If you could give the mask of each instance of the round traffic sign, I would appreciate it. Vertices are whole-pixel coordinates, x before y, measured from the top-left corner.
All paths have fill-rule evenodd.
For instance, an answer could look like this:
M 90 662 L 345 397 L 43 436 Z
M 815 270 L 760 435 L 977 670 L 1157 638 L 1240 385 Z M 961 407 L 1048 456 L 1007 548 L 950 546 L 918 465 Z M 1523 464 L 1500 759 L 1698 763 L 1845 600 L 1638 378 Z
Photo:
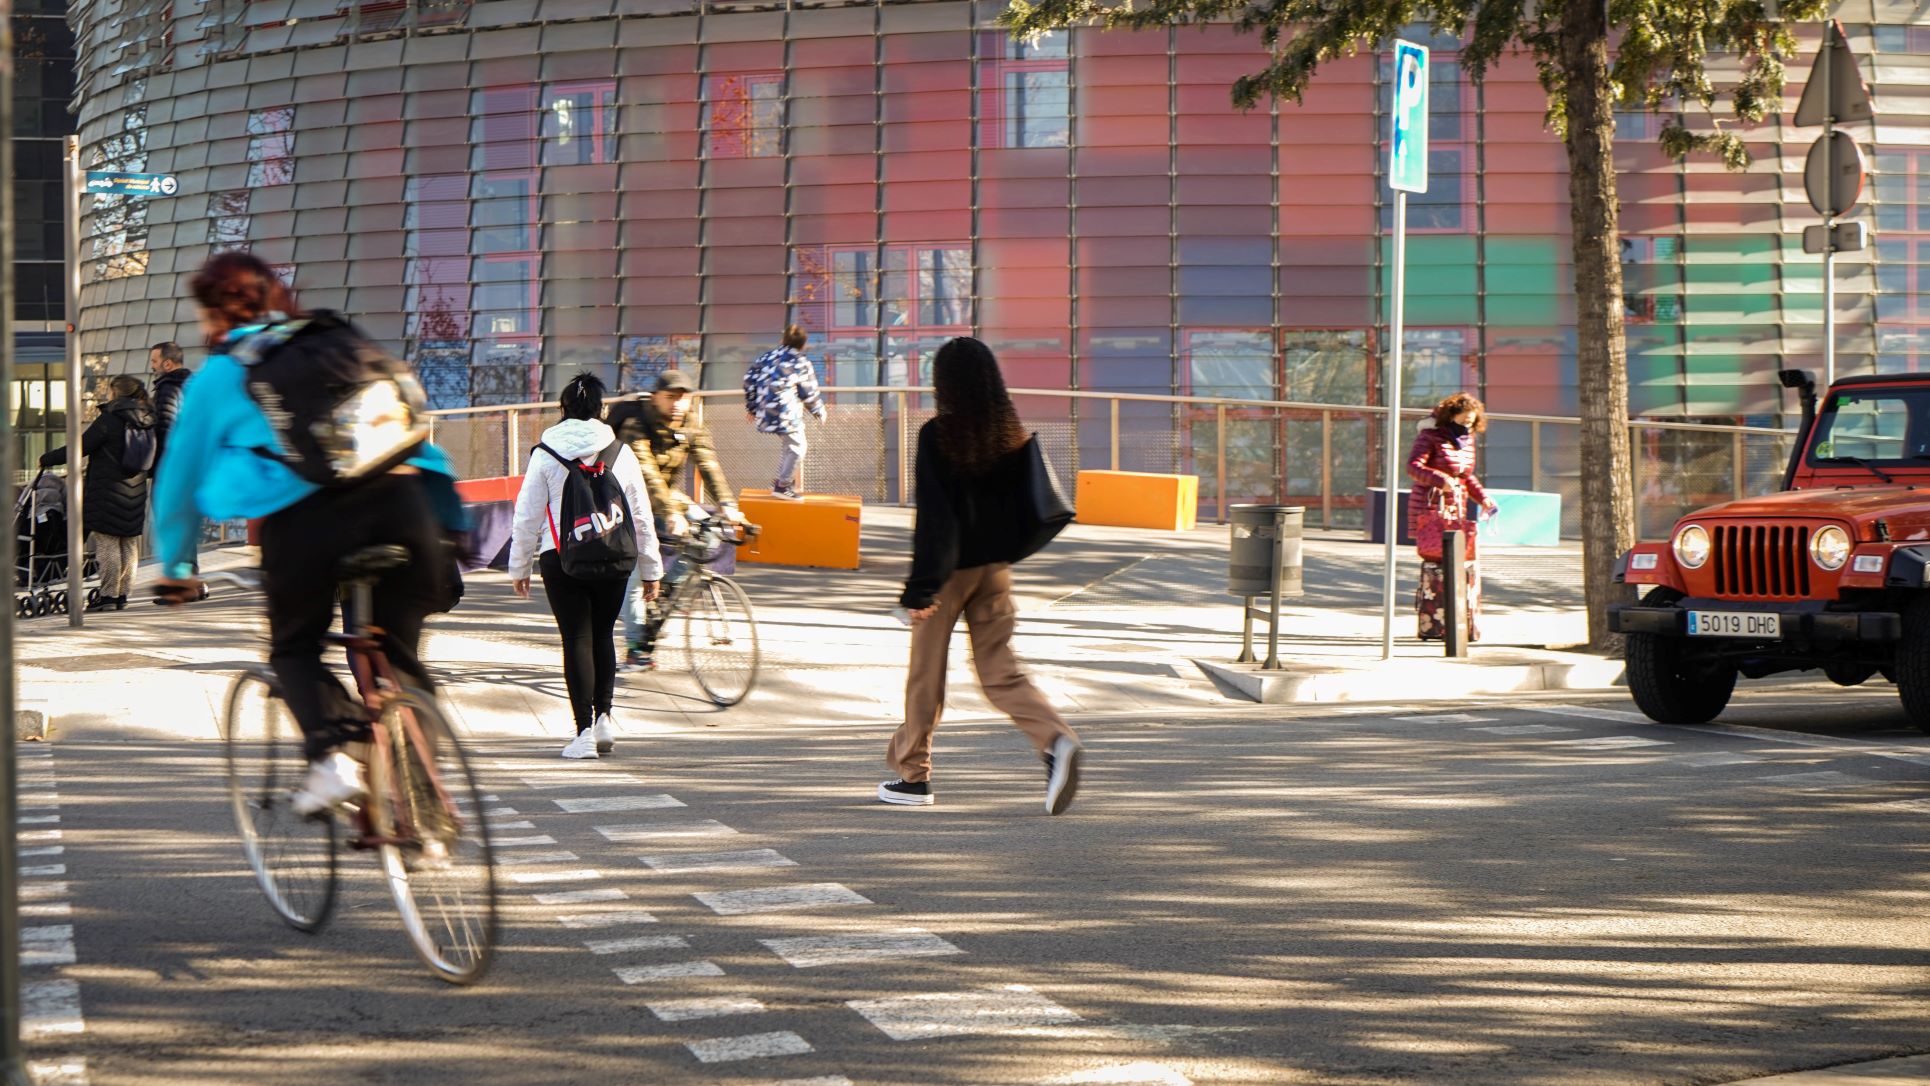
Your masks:
M 165 175 L 160 178 L 159 189 L 163 195 L 172 196 L 177 193 L 179 186 L 178 179 L 172 175 Z
M 1827 218 L 1847 214 L 1858 202 L 1865 178 L 1866 169 L 1864 155 L 1854 138 L 1842 131 L 1834 131 L 1827 137 L 1818 137 L 1805 160 L 1805 190 L 1812 207 Z

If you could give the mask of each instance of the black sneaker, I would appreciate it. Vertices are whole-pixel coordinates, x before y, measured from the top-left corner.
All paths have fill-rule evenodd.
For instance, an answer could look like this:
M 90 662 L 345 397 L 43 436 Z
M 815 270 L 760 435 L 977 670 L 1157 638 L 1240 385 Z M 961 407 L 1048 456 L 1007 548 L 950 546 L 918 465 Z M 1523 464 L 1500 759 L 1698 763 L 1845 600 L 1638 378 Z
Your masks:
M 1071 738 L 1061 737 L 1055 741 L 1049 753 L 1045 755 L 1048 783 L 1045 800 L 1047 814 L 1056 815 L 1063 813 L 1071 804 L 1076 794 L 1079 781 L 1079 759 L 1083 749 Z
M 929 781 L 907 782 L 900 778 L 880 784 L 878 788 L 878 798 L 887 804 L 924 806 L 934 804 L 935 800 Z

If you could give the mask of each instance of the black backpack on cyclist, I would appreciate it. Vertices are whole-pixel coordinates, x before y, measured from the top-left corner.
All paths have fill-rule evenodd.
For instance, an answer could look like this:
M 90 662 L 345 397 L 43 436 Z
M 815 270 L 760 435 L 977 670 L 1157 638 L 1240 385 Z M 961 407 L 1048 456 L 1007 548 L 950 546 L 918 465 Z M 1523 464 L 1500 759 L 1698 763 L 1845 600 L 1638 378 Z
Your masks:
M 229 353 L 246 367 L 246 388 L 277 436 L 277 448 L 255 450 L 259 455 L 281 462 L 303 479 L 324 487 L 341 487 L 388 473 L 416 454 L 428 439 L 427 400 L 408 365 L 390 356 L 341 315 L 319 309 L 305 318 L 276 322 L 238 342 Z
M 544 443 L 536 446 L 557 460 L 564 468 L 560 524 L 554 519 L 549 525 L 563 573 L 575 579 L 594 581 L 628 579 L 638 559 L 636 535 L 627 499 L 612 466 L 625 447 L 621 440 L 610 443 L 590 465 L 565 457 Z

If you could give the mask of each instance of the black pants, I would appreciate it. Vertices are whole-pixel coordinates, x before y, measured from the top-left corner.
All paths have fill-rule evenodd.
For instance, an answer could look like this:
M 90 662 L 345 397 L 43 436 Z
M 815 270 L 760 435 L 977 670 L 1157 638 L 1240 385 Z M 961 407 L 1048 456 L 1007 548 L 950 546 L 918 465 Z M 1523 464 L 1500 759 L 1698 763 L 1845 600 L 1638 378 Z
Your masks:
M 341 558 L 371 545 L 398 544 L 410 549 L 411 564 L 388 572 L 376 583 L 370 624 L 384 630 L 386 651 L 402 682 L 433 693 L 433 685 L 418 656 L 424 617 L 444 608 L 448 594 L 441 532 L 419 476 L 391 475 L 347 489 L 320 492 L 262 521 L 260 539 L 271 634 L 271 662 L 288 706 L 304 733 L 306 753 L 312 760 L 349 741 L 365 736 L 367 715 L 323 661 L 324 639 L 334 621 L 338 592 L 334 569 Z
M 597 715 L 611 711 L 616 671 L 615 626 L 624 602 L 626 580 L 580 580 L 563 573 L 559 555 L 553 550 L 541 554 L 538 565 L 549 605 L 556 620 L 563 647 L 565 679 L 577 732 L 589 730 Z

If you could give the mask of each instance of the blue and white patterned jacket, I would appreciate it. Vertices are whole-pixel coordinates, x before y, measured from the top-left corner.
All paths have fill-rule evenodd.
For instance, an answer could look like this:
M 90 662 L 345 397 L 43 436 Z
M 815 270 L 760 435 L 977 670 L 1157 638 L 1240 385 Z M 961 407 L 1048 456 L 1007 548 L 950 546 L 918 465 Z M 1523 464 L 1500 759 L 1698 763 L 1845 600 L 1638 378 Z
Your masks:
M 803 429 L 803 410 L 809 410 L 821 423 L 825 418 L 825 409 L 818 387 L 814 365 L 801 351 L 781 346 L 761 356 L 748 369 L 743 382 L 747 412 L 752 415 L 757 430 L 764 433 L 792 433 Z

